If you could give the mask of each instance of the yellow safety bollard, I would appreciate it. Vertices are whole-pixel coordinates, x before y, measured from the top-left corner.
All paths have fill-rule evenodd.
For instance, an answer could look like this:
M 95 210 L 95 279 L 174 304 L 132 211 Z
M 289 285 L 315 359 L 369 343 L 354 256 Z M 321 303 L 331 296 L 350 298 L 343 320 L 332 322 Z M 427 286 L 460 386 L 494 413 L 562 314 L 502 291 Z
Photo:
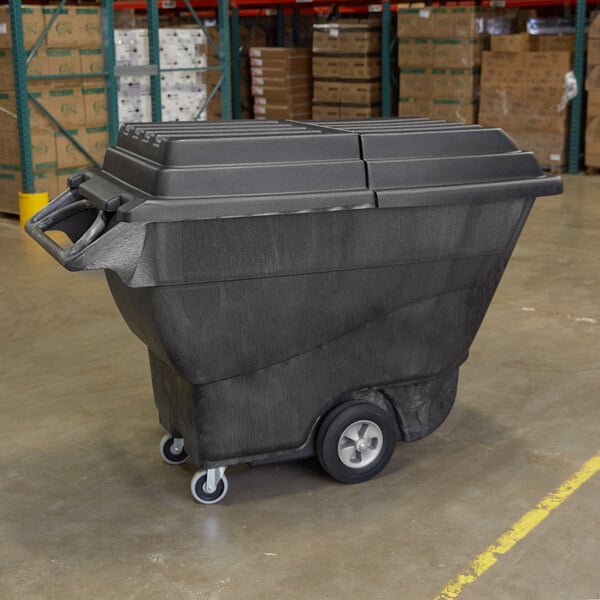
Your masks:
M 25 224 L 30 218 L 47 205 L 49 201 L 49 197 L 47 192 L 33 193 L 27 193 L 19 192 L 18 196 L 19 202 L 19 216 L 20 226 L 24 229 Z

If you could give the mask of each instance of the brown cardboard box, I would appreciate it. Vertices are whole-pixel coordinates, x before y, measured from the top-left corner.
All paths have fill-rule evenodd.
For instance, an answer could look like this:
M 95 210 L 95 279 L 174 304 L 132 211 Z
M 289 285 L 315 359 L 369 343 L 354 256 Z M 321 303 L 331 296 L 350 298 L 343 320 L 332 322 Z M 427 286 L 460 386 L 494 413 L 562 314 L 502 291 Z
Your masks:
M 368 104 L 375 104 L 381 101 L 381 80 L 371 81 L 350 81 L 342 80 L 339 82 L 340 96 L 340 100 L 345 103 Z
M 99 127 L 87 127 L 85 130 L 85 147 L 100 166 L 103 162 L 104 156 L 108 147 L 109 138 L 108 137 L 108 126 L 101 126 Z
M 587 75 L 585 83 L 585 89 L 589 91 L 594 90 L 600 89 L 600 65 L 593 65 L 589 66 Z
M 26 49 L 32 48 L 42 32 L 44 28 L 44 17 L 42 13 L 42 7 L 38 5 L 30 5 L 22 4 L 21 8 L 23 27 L 24 45 Z M 10 18 L 7 4 L 0 7 L 0 48 L 11 48 L 12 44 L 11 39 L 11 33 Z
M 251 87 L 261 87 L 265 86 L 272 87 L 293 87 L 310 85 L 310 77 L 305 73 L 299 73 L 289 72 L 283 73 L 277 72 L 281 74 L 275 76 L 273 75 L 262 76 L 254 75 L 251 76 Z
M 59 14 L 52 24 L 45 39 L 45 45 L 49 47 L 68 48 L 74 48 L 78 47 L 80 42 L 75 10 L 72 6 L 68 7 L 66 6 L 61 9 Z M 45 26 L 48 26 L 54 14 L 57 10 L 59 6 L 45 6 L 41 8 L 44 15 Z
M 363 24 L 350 25 L 340 27 L 340 32 L 338 46 L 340 53 L 367 53 L 376 52 L 381 50 L 381 28 L 380 24 L 363 23 Z
M 592 65 L 596 65 L 600 64 L 600 38 L 589 38 L 587 46 L 587 58 L 588 64 Z
M 600 117 L 600 89 L 596 89 L 588 92 L 587 101 L 587 113 L 588 117 Z
M 438 39 L 445 38 L 450 38 L 454 37 L 454 23 L 451 10 L 445 7 L 438 7 L 433 9 L 433 37 Z
M 340 103 L 340 88 L 341 82 L 338 80 L 315 80 L 313 82 L 313 102 L 324 103 Z
M 397 37 L 402 38 L 412 38 L 433 37 L 434 33 L 434 13 L 432 7 L 412 8 L 405 8 L 403 7 L 398 9 L 397 22 Z
M 458 6 L 449 8 L 452 16 L 453 32 L 451 37 L 466 38 L 475 38 L 485 32 L 484 19 L 489 14 L 487 10 L 480 7 L 462 7 Z
M 65 134 L 57 132 L 55 137 L 58 159 L 58 168 L 63 169 L 68 167 L 81 166 L 89 164 L 89 160 Z M 83 129 L 71 129 L 66 131 L 80 144 L 87 150 L 86 146 L 85 133 Z
M 0 49 L 0 90 L 5 91 L 14 90 L 13 66 L 12 59 L 12 51 L 8 49 Z M 32 59 L 27 67 L 27 72 L 28 76 L 45 75 L 50 74 L 50 64 L 43 49 L 40 49 Z M 46 81 L 38 81 L 30 80 L 28 83 L 28 89 L 37 89 L 48 85 Z
M 567 149 L 567 138 L 563 133 L 522 131 L 514 130 L 509 133 L 519 148 L 528 151 L 533 151 L 542 168 L 562 169 L 566 166 L 568 158 Z
M 314 53 L 335 53 L 339 52 L 339 27 L 335 24 L 317 24 L 313 26 L 313 39 L 312 48 Z
M 402 68 L 427 68 L 433 66 L 433 43 L 431 39 L 425 38 L 400 38 L 398 41 L 398 66 Z
M 600 116 L 593 116 L 592 118 L 588 117 L 585 133 L 585 164 L 589 167 L 600 168 Z
M 75 10 L 76 27 L 77 29 L 76 33 L 79 43 L 76 47 L 86 47 L 97 48 L 102 47 L 103 43 L 102 28 L 102 17 L 100 7 L 96 6 L 77 6 Z
M 312 71 L 313 77 L 330 78 L 337 78 L 339 75 L 339 63 L 340 57 L 337 55 L 322 55 L 314 54 L 312 58 Z
M 30 136 L 33 168 L 37 170 L 56 168 L 57 164 L 57 156 L 55 143 L 53 134 L 51 132 L 37 131 L 33 131 Z M 13 122 L 3 122 L 3 131 L 0 137 L 0 165 L 9 166 L 14 169 L 20 169 L 19 142 L 16 120 Z
M 321 120 L 339 118 L 340 116 L 340 105 L 337 103 L 312 103 L 312 120 Z
M 79 48 L 79 59 L 81 63 L 81 73 L 102 73 L 104 70 L 104 53 L 101 48 Z M 104 80 L 99 80 L 96 82 L 92 83 L 92 87 L 98 87 L 97 83 L 103 86 Z M 87 79 L 83 82 L 86 86 Z
M 254 106 L 255 118 L 267 118 L 284 119 L 288 118 L 299 119 L 310 119 L 312 111 L 311 105 L 299 107 L 285 104 L 274 104 L 267 106 Z
M 73 75 L 81 72 L 81 63 L 78 50 L 66 48 L 47 48 L 45 51 L 49 64 L 51 73 L 57 75 Z M 82 82 L 78 79 L 76 80 L 70 79 L 67 85 L 76 85 Z
M 490 40 L 491 44 L 491 52 L 527 52 L 531 50 L 531 43 L 529 34 L 525 33 L 515 33 L 517 34 L 497 35 L 491 36 Z
M 258 76 L 274 76 L 278 70 L 280 75 L 291 73 L 305 73 L 310 74 L 311 70 L 311 58 L 310 49 L 302 48 L 278 48 L 252 47 L 249 51 L 251 74 Z
M 84 87 L 82 90 L 85 114 L 85 124 L 89 127 L 102 126 L 107 124 L 108 120 L 107 102 L 106 87 Z
M 484 43 L 482 39 L 468 39 L 455 38 L 451 39 L 433 39 L 433 66 L 441 68 L 454 67 L 470 68 L 481 65 Z
M 525 68 L 531 70 L 542 70 L 555 73 L 562 78 L 572 67 L 572 56 L 571 52 L 560 52 L 530 52 L 524 54 Z
M 593 39 L 600 38 L 600 11 L 597 11 L 591 15 L 591 21 L 588 30 L 588 38 Z
M 430 116 L 432 107 L 432 99 L 420 98 L 400 97 L 398 107 L 398 115 L 402 117 L 426 117 Z
M 364 56 L 339 56 L 339 77 L 342 79 L 373 79 L 381 77 L 381 56 L 362 55 Z
M 542 51 L 546 52 L 557 51 L 562 51 L 573 52 L 575 48 L 575 35 L 536 35 L 531 37 L 531 51 Z
M 311 86 L 301 86 L 297 87 L 273 87 L 253 88 L 254 104 L 265 104 L 269 103 L 286 104 L 298 98 L 306 98 L 310 101 L 312 97 L 312 91 Z
M 429 98 L 433 97 L 435 80 L 432 76 L 432 69 L 412 69 L 404 68 L 400 70 L 399 85 L 400 92 L 403 96 L 417 98 Z
M 433 97 L 440 98 L 473 98 L 479 95 L 480 87 L 480 70 L 476 68 L 471 69 L 432 69 L 432 91 Z
M 0 92 L 0 123 L 9 123 L 11 127 L 16 127 L 17 112 L 15 92 L 10 90 Z M 30 117 L 30 127 L 33 132 L 38 130 L 52 132 L 55 126 L 41 112 L 31 100 L 28 105 Z M 31 90 L 28 94 L 43 104 L 42 91 L 38 90 Z
M 364 105 L 344 104 L 340 104 L 340 118 L 344 119 L 359 118 L 372 118 L 381 116 L 381 106 L 377 104 L 373 105 Z
M 75 88 L 54 88 L 42 93 L 41 104 L 66 128 L 78 128 L 86 124 L 85 106 L 81 89 Z
M 442 99 L 434 98 L 432 101 L 431 118 L 449 121 L 458 121 L 463 123 L 472 124 L 477 123 L 477 119 L 478 101 L 474 99 L 467 100 L 463 99 Z

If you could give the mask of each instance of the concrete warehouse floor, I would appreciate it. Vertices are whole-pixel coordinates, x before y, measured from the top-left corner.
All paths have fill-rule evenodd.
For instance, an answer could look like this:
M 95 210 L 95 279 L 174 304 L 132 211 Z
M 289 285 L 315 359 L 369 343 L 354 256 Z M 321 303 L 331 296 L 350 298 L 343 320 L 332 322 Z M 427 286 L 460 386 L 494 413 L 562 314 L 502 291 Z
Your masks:
M 131 334 L 118 312 L 101 273 L 68 273 L 22 232 L 15 220 L 0 220 L 0 598 L 5 599 L 298 599 L 432 599 L 517 520 L 574 473 L 600 449 L 600 177 L 565 177 L 566 194 L 537 202 L 460 377 L 456 405 L 441 429 L 422 441 L 398 445 L 387 470 L 369 483 L 346 487 L 325 476 L 316 460 L 257 467 L 237 466 L 228 470 L 230 492 L 220 505 L 197 505 L 188 489 L 194 465 L 166 466 L 156 450 L 162 433 L 153 402 L 145 347 Z M 594 475 L 484 573 L 462 589 L 460 600 L 600 599 L 600 474 Z

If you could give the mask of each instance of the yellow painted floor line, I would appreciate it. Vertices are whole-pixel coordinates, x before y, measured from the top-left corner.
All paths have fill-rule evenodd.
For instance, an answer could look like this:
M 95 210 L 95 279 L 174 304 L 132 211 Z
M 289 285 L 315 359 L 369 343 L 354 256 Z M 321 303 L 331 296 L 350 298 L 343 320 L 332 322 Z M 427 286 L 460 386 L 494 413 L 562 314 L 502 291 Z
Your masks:
M 497 539 L 495 543 L 489 547 L 475 559 L 465 571 L 461 573 L 445 587 L 435 600 L 453 600 L 459 596 L 464 587 L 474 582 L 486 571 L 497 562 L 499 555 L 504 555 L 537 526 L 554 510 L 558 507 L 583 484 L 600 471 L 600 451 L 595 456 L 591 457 L 576 473 L 559 486 L 556 490 L 549 494 L 533 509 L 524 515 Z

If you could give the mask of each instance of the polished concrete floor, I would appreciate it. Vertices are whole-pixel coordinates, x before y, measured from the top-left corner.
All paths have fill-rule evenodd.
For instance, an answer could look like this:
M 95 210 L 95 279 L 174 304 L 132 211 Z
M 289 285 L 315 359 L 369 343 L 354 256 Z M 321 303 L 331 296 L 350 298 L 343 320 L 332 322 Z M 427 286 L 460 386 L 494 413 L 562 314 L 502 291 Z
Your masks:
M 230 492 L 220 505 L 202 506 L 193 501 L 188 486 L 195 467 L 163 465 L 156 448 L 162 434 L 154 409 L 145 347 L 126 329 L 100 273 L 67 273 L 24 234 L 13 219 L 0 221 L 0 599 L 177 599 L 433 599 L 489 545 L 600 450 L 600 177 L 565 177 L 565 195 L 538 200 L 461 375 L 456 406 L 440 430 L 420 442 L 398 445 L 389 467 L 370 483 L 344 487 L 325 476 L 315 460 L 258 467 L 239 466 L 228 470 Z M 600 599 L 600 474 L 593 476 L 480 577 L 462 589 L 460 600 Z

